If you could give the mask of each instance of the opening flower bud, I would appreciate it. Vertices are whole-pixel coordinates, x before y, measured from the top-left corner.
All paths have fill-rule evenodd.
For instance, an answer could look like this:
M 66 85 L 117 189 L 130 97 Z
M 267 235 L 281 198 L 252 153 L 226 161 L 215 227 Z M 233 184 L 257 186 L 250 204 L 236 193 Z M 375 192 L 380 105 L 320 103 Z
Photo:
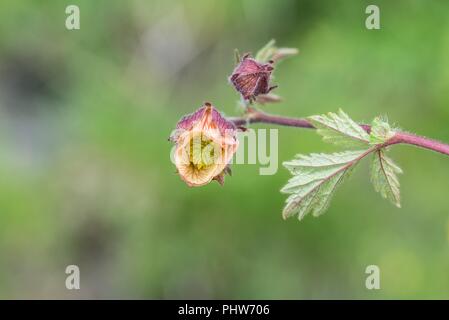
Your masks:
M 176 144 L 174 158 L 175 164 L 180 177 L 190 186 L 201 186 L 207 184 L 215 179 L 221 183 L 224 181 L 224 175 L 228 170 L 229 163 L 237 149 L 238 145 L 238 141 L 236 137 L 236 128 L 234 124 L 226 119 L 209 103 L 205 103 L 202 107 L 195 112 L 182 118 L 178 123 L 174 132 L 170 139 Z

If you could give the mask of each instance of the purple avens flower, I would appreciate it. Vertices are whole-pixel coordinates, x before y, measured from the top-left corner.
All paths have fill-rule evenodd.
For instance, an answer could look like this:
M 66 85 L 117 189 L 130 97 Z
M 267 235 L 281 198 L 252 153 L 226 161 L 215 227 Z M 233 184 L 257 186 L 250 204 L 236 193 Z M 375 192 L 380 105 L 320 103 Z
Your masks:
M 223 117 L 211 104 L 206 102 L 200 109 L 193 113 L 183 117 L 178 123 L 175 130 L 169 139 L 176 144 L 174 156 L 174 161 L 178 172 L 180 176 L 188 185 L 193 187 L 207 184 L 213 180 L 217 180 L 220 184 L 224 184 L 224 177 L 225 173 L 230 173 L 229 164 L 238 147 L 238 141 L 236 137 L 237 130 L 234 124 Z

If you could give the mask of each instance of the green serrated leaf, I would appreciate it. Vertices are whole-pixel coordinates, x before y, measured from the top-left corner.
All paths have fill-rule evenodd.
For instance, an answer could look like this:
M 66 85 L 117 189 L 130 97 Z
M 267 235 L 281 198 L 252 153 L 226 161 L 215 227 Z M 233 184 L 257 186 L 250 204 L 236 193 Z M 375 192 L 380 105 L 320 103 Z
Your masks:
M 373 120 L 370 133 L 370 144 L 375 145 L 383 144 L 384 143 L 394 136 L 395 132 L 396 131 L 392 130 L 386 119 L 382 119 L 381 117 L 377 117 Z
M 398 207 L 401 207 L 400 200 L 400 184 L 398 179 L 397 174 L 402 174 L 402 170 L 393 162 L 393 160 L 386 156 L 383 150 L 379 149 L 374 153 L 372 162 L 371 171 L 371 180 L 373 184 L 376 191 L 380 193 L 383 198 L 389 199 L 392 203 Z
M 329 154 L 317 153 L 313 153 L 309 155 L 304 155 L 300 154 L 296 156 L 293 160 L 284 162 L 283 164 L 286 168 L 290 170 L 292 174 L 299 174 L 304 173 L 303 169 L 311 169 L 316 168 L 321 171 L 325 167 L 338 166 L 349 162 L 358 157 L 363 150 L 356 150 L 352 151 L 347 151 Z
M 316 115 L 308 118 L 312 125 L 317 128 L 317 133 L 323 137 L 323 141 L 330 142 L 339 145 L 343 145 L 347 147 L 366 147 L 370 141 L 370 136 L 362 127 L 355 122 L 345 113 L 340 109 L 338 113 L 329 113 L 325 115 Z
M 357 151 L 348 151 L 339 153 L 327 154 L 321 154 L 299 155 L 293 160 L 284 163 L 284 166 L 294 175 L 280 191 L 290 195 L 286 201 L 286 205 L 283 211 L 283 215 L 284 219 L 297 214 L 300 221 L 306 214 L 310 212 L 315 216 L 319 216 L 327 209 L 333 194 L 337 187 L 350 172 L 357 162 L 372 151 L 370 150 L 361 150 Z

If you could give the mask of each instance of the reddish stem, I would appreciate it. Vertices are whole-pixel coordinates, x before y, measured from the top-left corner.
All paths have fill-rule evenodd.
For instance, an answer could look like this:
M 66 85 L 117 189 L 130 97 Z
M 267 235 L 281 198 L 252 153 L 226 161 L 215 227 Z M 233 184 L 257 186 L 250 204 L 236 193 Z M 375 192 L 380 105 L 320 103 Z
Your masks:
M 232 118 L 230 119 L 235 125 L 240 126 L 250 123 L 266 123 L 286 126 L 315 129 L 314 127 L 308 120 L 300 118 L 292 118 L 267 114 L 252 109 L 247 115 L 246 117 L 240 118 Z M 427 138 L 404 132 L 397 132 L 386 144 L 385 142 L 385 146 L 403 143 L 417 146 L 426 149 L 435 151 L 449 156 L 449 145 Z M 369 125 L 361 124 L 361 125 L 369 134 L 371 127 Z
M 435 140 L 423 137 L 408 133 L 402 132 L 398 132 L 388 141 L 387 145 L 399 144 L 400 143 L 408 144 L 431 150 L 447 155 L 449 155 L 449 145 L 443 143 Z

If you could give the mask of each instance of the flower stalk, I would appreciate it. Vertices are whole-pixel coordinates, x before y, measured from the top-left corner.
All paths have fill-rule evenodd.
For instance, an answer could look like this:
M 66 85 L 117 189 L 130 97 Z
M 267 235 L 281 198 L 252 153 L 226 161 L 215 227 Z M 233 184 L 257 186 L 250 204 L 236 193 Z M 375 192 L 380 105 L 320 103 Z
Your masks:
M 249 108 L 247 113 L 243 117 L 229 118 L 236 126 L 241 126 L 252 123 L 263 123 L 302 128 L 315 129 L 315 128 L 307 119 L 301 118 L 296 118 L 274 115 L 259 111 L 253 108 Z M 441 153 L 449 156 L 449 145 L 432 139 L 420 136 L 405 132 L 401 132 L 399 131 L 382 146 L 386 146 L 398 144 L 408 144 Z M 371 129 L 371 125 L 361 124 L 360 125 L 365 131 L 369 133 Z

